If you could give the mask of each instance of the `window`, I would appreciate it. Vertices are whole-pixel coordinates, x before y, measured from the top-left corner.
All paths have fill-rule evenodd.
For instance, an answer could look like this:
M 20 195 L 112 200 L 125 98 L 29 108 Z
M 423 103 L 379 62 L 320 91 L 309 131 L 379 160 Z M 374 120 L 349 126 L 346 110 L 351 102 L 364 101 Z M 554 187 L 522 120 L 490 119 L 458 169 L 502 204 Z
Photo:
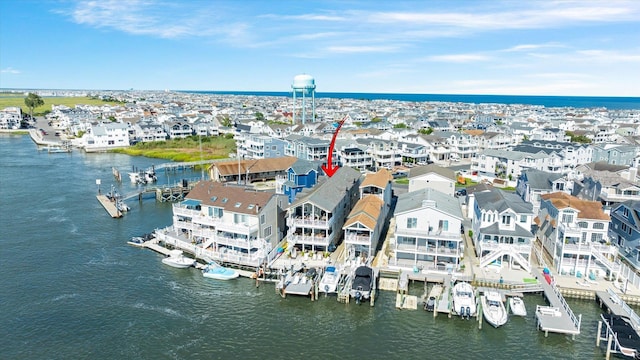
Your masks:
M 569 223 L 573 223 L 573 214 L 571 213 L 563 213 L 562 216 L 562 222 L 566 224 Z
M 506 225 L 510 225 L 511 217 L 510 215 L 503 215 L 502 218 L 502 224 Z
M 263 224 L 265 223 L 265 216 L 263 213 L 260 217 L 260 223 Z
M 527 216 L 525 215 L 520 215 L 520 223 L 526 223 L 527 221 Z
M 264 229 L 264 237 L 266 237 L 271 236 L 272 230 L 272 226 L 269 226 Z
M 601 242 L 603 239 L 603 234 L 601 233 L 593 233 L 591 237 L 591 241 L 594 242 Z
M 623 208 L 623 214 L 624 216 L 628 216 L 629 215 L 629 211 L 628 208 L 624 207 Z
M 604 223 L 594 223 L 593 225 L 593 229 L 597 229 L 601 230 L 604 229 Z
M 580 223 L 579 221 L 577 225 L 581 228 L 587 228 L 588 226 L 587 222 L 581 221 Z
M 408 218 L 407 221 L 407 228 L 410 229 L 417 228 L 417 218 Z
M 448 220 L 440 220 L 439 223 L 439 229 L 446 232 L 448 231 Z

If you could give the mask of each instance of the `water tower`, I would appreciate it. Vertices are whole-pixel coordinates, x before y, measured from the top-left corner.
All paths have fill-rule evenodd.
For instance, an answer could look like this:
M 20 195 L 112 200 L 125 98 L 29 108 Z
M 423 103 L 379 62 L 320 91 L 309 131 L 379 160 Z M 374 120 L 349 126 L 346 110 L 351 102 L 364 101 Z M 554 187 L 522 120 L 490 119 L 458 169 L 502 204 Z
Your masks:
M 302 124 L 305 124 L 307 108 L 306 103 L 306 98 L 311 94 L 312 108 L 312 121 L 316 120 L 315 119 L 315 87 L 316 89 L 315 81 L 313 77 L 307 74 L 302 74 L 294 77 L 292 86 L 293 94 L 293 123 L 296 124 L 296 97 L 301 95 L 302 99 L 301 109 L 301 118 Z

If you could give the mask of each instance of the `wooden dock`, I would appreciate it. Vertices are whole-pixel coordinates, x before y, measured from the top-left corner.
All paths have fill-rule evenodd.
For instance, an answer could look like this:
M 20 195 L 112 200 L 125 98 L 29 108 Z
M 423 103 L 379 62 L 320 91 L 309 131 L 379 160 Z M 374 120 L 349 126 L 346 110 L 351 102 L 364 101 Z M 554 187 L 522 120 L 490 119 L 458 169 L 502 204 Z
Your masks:
M 115 202 L 111 201 L 106 195 L 97 195 L 97 199 L 109 214 L 112 218 L 118 218 L 122 217 L 122 212 L 117 209 Z
M 600 306 L 601 307 L 605 307 L 609 313 L 620 316 L 628 317 L 636 329 L 640 329 L 640 316 L 637 315 L 634 310 L 629 307 L 615 292 L 608 288 L 607 291 L 596 291 L 596 298 Z
M 545 333 L 545 338 L 549 332 L 569 334 L 573 337 L 580 333 L 581 315 L 576 317 L 564 299 L 559 290 L 555 285 L 555 281 L 549 284 L 545 281 L 541 281 L 540 284 L 546 298 L 551 306 L 536 306 L 536 315 L 538 328 Z M 537 267 L 533 267 L 532 274 L 539 279 L 544 279 L 543 275 Z

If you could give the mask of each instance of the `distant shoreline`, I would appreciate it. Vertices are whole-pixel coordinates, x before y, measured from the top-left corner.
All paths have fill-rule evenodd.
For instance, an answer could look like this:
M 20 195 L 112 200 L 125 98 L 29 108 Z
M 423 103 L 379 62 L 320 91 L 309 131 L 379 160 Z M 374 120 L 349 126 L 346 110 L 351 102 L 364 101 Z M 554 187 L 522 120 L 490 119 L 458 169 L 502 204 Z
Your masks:
M 319 92 L 315 92 L 315 98 L 324 98 L 366 100 L 382 100 L 416 102 L 439 102 L 481 104 L 495 104 L 541 106 L 549 108 L 605 108 L 609 110 L 640 110 L 640 97 L 618 97 L 596 96 L 558 96 L 536 95 L 476 95 L 442 94 L 372 93 Z M 291 97 L 292 92 L 242 91 L 211 91 L 177 90 L 176 92 L 196 94 L 221 95 L 260 96 L 270 96 Z

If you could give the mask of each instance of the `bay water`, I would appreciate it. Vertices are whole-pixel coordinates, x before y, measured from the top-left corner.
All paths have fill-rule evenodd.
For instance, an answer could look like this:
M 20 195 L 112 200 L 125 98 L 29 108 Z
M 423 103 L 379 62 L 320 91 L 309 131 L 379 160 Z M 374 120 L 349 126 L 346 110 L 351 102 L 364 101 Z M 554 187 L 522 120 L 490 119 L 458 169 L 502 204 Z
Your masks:
M 120 219 L 111 219 L 96 199 L 96 179 L 101 179 L 101 192 L 108 192 L 112 184 L 122 195 L 136 191 L 124 172 L 135 167 L 144 168 L 164 161 L 111 153 L 87 154 L 77 150 L 70 154 L 52 154 L 38 150 L 28 137 L 1 135 L 0 145 L 0 359 L 453 359 L 603 359 L 603 350 L 594 346 L 600 310 L 594 301 L 567 300 L 574 312 L 582 315 L 582 333 L 574 338 L 551 333 L 548 337 L 536 329 L 534 313 L 536 304 L 546 304 L 541 295 L 526 295 L 525 300 L 529 314 L 526 318 L 511 317 L 504 327 L 495 329 L 485 323 L 479 331 L 477 321 L 433 315 L 424 311 L 396 310 L 394 292 L 381 292 L 374 306 L 338 303 L 334 297 L 322 297 L 314 303 L 307 297 L 290 296 L 284 299 L 275 293 L 273 284 L 264 284 L 257 288 L 254 282 L 243 278 L 228 282 L 205 279 L 197 269 L 174 269 L 162 264 L 160 255 L 148 250 L 127 246 L 127 239 L 171 224 L 171 204 L 148 199 L 127 201 L 132 210 Z M 196 173 L 161 173 L 157 174 L 162 184 L 200 176 Z M 123 171 L 123 183 L 116 182 L 112 176 L 112 166 Z M 422 294 L 422 284 L 412 284 L 411 294 Z

